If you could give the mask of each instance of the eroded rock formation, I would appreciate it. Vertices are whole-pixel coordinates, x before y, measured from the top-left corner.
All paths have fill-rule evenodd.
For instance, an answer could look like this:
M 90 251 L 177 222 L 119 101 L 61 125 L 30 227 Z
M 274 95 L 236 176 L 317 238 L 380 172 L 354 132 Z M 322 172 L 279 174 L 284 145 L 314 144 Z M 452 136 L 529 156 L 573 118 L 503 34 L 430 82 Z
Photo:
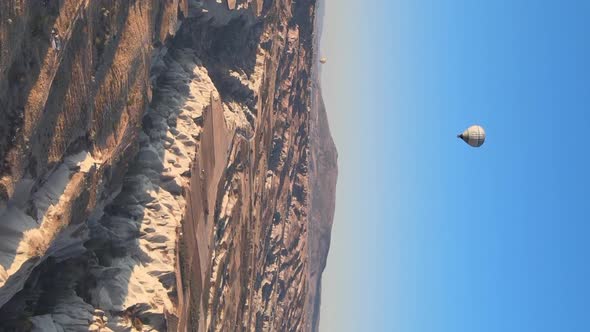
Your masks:
M 318 84 L 316 18 L 317 5 L 314 0 L 96 1 L 69 0 L 39 2 L 11 0 L 0 4 L 0 157 L 0 326 L 6 329 L 79 330 L 238 331 L 306 331 L 318 329 L 321 273 L 325 267 L 333 215 L 336 174 L 336 151 L 330 135 Z

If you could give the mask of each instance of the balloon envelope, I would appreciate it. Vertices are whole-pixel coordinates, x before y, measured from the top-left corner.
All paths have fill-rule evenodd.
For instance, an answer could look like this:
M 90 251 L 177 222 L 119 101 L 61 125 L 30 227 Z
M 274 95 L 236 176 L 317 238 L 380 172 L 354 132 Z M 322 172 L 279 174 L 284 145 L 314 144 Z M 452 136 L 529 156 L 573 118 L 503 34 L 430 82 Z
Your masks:
M 468 128 L 462 133 L 457 136 L 464 141 L 469 145 L 473 147 L 480 147 L 484 143 L 486 136 L 484 129 L 478 125 L 473 125 Z

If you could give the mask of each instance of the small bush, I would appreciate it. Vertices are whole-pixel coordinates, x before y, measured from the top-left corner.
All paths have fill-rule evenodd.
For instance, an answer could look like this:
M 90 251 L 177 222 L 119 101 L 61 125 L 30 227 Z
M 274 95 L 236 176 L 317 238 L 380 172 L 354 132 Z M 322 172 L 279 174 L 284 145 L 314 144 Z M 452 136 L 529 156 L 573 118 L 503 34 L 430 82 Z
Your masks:
M 139 317 L 134 317 L 132 320 L 132 326 L 138 331 L 142 331 L 143 327 L 143 323 Z
M 48 249 L 49 245 L 49 241 L 48 237 L 44 236 L 41 231 L 37 229 L 32 229 L 34 230 L 29 230 L 25 232 L 24 236 L 27 246 L 27 253 L 29 257 L 42 257 Z

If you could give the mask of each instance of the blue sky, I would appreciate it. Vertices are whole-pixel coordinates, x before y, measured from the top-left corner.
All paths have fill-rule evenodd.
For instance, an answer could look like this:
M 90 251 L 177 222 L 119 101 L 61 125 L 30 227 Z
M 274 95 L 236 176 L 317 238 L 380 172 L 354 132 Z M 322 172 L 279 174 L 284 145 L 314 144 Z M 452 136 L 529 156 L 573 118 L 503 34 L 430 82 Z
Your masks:
M 590 331 L 590 263 L 590 204 L 588 196 L 590 161 L 585 137 L 590 127 L 590 44 L 586 35 L 590 29 L 590 1 L 460 0 L 326 0 L 322 50 L 329 62 L 323 67 L 322 85 L 332 131 L 338 148 L 340 170 L 332 244 L 323 283 L 321 331 L 471 332 L 476 331 Z M 475 122 L 485 127 L 489 138 L 481 149 L 472 149 L 454 136 Z

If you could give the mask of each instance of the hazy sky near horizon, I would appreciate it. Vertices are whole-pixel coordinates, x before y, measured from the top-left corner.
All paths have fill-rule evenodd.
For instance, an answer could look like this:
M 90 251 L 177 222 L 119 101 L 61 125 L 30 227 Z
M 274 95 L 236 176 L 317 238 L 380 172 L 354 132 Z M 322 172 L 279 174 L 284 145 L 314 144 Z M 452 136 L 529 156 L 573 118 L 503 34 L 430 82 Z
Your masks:
M 322 87 L 332 132 L 340 155 L 336 213 L 327 268 L 323 277 L 321 331 L 473 332 L 519 332 L 590 331 L 589 303 L 590 299 L 590 205 L 588 198 L 590 160 L 585 143 L 590 124 L 590 44 L 586 35 L 590 29 L 590 1 L 460 0 L 327 0 L 321 49 L 329 61 L 322 69 Z M 454 136 L 475 122 L 485 127 L 489 138 L 481 149 L 472 149 Z

